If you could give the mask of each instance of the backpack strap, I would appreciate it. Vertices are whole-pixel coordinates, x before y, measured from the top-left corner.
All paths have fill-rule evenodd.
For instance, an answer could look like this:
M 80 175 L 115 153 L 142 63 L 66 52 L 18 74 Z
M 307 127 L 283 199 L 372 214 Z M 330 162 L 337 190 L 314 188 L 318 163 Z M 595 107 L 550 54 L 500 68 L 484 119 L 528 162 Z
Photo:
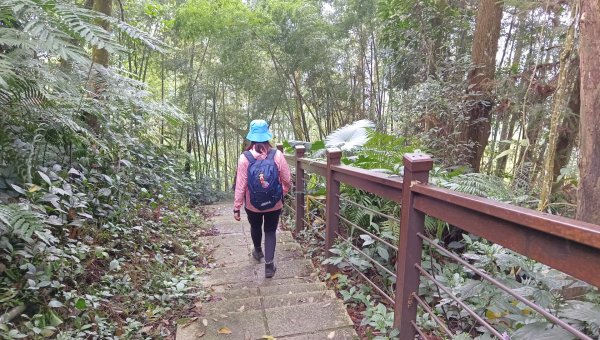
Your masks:
M 243 153 L 249 162 L 251 164 L 252 164 L 256 162 L 256 158 L 254 157 L 250 151 L 244 151 Z
M 277 149 L 270 149 L 268 155 L 267 154 L 267 159 L 272 160 L 273 160 L 277 151 Z

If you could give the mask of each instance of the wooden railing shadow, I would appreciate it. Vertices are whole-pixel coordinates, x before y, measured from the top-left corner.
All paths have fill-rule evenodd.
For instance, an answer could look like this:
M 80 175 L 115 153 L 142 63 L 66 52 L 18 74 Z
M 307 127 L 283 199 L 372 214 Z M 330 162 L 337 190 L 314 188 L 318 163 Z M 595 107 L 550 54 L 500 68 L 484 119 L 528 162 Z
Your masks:
M 336 149 L 327 149 L 325 162 L 305 158 L 305 148 L 297 145 L 294 155 L 285 155 L 288 162 L 295 170 L 295 229 L 300 232 L 305 226 L 305 182 L 305 173 L 317 174 L 326 178 L 325 250 L 330 257 L 329 251 L 340 234 L 340 221 L 353 224 L 340 215 L 340 187 L 342 183 L 401 204 L 400 236 L 396 246 L 389 244 L 397 251 L 395 273 L 390 273 L 396 280 L 394 300 L 379 288 L 374 286 L 394 307 L 394 327 L 400 329 L 400 339 L 414 339 L 417 334 L 424 338 L 428 336 L 416 325 L 417 305 L 429 312 L 445 334 L 454 336 L 418 294 L 421 277 L 428 279 L 446 293 L 481 325 L 497 338 L 503 339 L 507 336 L 502 334 L 421 266 L 423 242 L 468 268 L 480 277 L 540 314 L 549 321 L 571 333 L 575 338 L 592 339 L 588 336 L 538 305 L 522 296 L 489 274 L 477 268 L 456 254 L 444 248 L 437 242 L 425 236 L 424 225 L 426 215 L 440 219 L 464 231 L 486 239 L 595 286 L 600 288 L 600 226 L 519 207 L 441 188 L 428 184 L 429 173 L 433 165 L 432 158 L 423 154 L 405 154 L 404 159 L 404 177 L 393 176 L 340 164 L 342 152 Z M 364 274 L 360 273 L 369 283 L 373 284 Z M 332 272 L 337 269 L 330 266 L 328 270 Z M 373 237 L 377 236 L 362 229 Z

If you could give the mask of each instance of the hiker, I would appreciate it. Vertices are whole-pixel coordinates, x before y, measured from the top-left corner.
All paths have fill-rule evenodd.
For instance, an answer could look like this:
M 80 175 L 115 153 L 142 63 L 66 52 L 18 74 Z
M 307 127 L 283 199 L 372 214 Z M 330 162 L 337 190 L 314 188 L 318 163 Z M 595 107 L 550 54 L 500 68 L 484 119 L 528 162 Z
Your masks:
M 289 168 L 283 154 L 278 150 L 273 148 L 269 142 L 273 137 L 265 120 L 255 120 L 250 123 L 250 128 L 246 138 L 250 141 L 250 144 L 240 156 L 238 163 L 236 181 L 234 207 L 233 213 L 236 220 L 240 221 L 240 210 L 243 203 L 251 228 L 251 236 L 254 246 L 252 257 L 260 262 L 264 256 L 265 262 L 265 278 L 271 278 L 275 275 L 274 255 L 276 243 L 276 231 L 283 203 L 283 198 L 289 190 L 291 185 L 291 177 Z M 262 249 L 262 242 L 263 226 L 265 237 L 265 253 Z

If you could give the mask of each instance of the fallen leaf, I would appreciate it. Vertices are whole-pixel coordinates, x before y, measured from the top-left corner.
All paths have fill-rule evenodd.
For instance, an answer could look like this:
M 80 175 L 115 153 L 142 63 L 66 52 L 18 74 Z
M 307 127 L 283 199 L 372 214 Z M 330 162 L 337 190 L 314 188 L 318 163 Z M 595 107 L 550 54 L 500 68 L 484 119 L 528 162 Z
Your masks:
M 333 275 L 329 278 L 329 280 L 333 280 L 337 279 L 340 275 L 340 273 L 337 273 Z
M 208 325 L 208 320 L 207 319 L 203 319 L 202 322 L 205 327 L 209 326 Z
M 224 314 L 221 314 L 220 317 L 223 318 L 228 318 L 228 316 Z
M 270 340 L 276 340 L 276 338 L 272 336 L 268 335 L 263 335 L 261 339 Z
M 238 310 L 239 312 L 243 312 L 245 310 L 245 306 L 243 304 Z
M 203 337 L 205 335 L 205 331 L 204 330 L 202 331 L 198 331 L 200 332 L 196 333 L 196 337 Z
M 328 303 L 324 305 L 321 307 L 325 308 L 331 305 L 331 303 Z
M 229 328 L 225 327 L 222 327 L 218 329 L 218 333 L 221 334 L 231 334 L 232 332 Z
M 327 337 L 329 339 L 333 339 L 335 336 L 335 331 L 333 331 L 329 333 Z

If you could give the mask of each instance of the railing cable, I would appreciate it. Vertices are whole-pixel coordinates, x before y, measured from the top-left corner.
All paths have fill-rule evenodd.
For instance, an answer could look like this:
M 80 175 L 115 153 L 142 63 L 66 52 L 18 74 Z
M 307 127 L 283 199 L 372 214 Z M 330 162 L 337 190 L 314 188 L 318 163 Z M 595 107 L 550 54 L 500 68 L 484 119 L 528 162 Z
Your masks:
M 416 233 L 419 237 L 446 255 L 470 269 L 478 275 L 509 294 L 516 299 L 542 315 L 548 320 L 560 326 L 574 335 L 582 339 L 591 340 L 593 339 L 589 337 L 573 327 L 545 310 L 541 307 L 516 293 L 512 291 L 512 289 L 503 284 L 486 273 L 464 260 L 460 257 L 444 248 L 429 238 L 420 233 Z
M 351 204 L 359 208 L 364 209 L 371 212 L 386 218 L 386 219 L 394 221 L 398 223 L 402 222 L 396 217 L 377 211 L 373 209 L 357 203 L 350 200 L 340 195 L 337 195 L 340 200 Z
M 398 248 L 387 241 L 361 227 L 347 219 L 339 214 L 336 214 L 337 217 L 344 222 L 350 225 L 351 226 L 356 228 L 367 234 L 377 240 L 383 243 L 397 252 Z
M 417 325 L 415 322 L 416 321 L 411 321 L 411 324 L 413 327 L 422 338 L 422 339 L 427 340 L 431 339 L 426 335 L 423 332 Z
M 351 263 L 348 264 L 365 280 L 375 289 L 393 306 L 395 302 L 391 297 L 380 288 L 373 282 L 364 274 L 357 268 Z
M 418 303 L 422 308 L 426 310 L 429 314 L 444 331 L 447 334 L 451 337 L 453 337 L 454 336 L 452 332 L 446 327 L 445 323 L 440 320 L 428 304 L 421 299 L 416 293 L 413 293 L 412 296 Z
M 368 259 L 374 264 L 378 267 L 383 270 L 395 279 L 397 278 L 396 274 L 391 271 L 374 259 L 364 252 L 359 248 L 353 244 L 352 243 L 350 238 L 344 238 L 343 236 L 336 232 L 337 235 L 343 240 L 347 242 L 350 246 Z
M 457 303 L 468 313 L 481 325 L 487 329 L 495 336 L 501 339 L 503 338 L 501 333 L 500 333 L 474 311 L 462 301 L 451 292 L 449 288 L 448 288 L 442 284 L 429 273 L 418 264 L 415 263 L 414 265 L 419 271 L 447 294 L 453 300 Z

